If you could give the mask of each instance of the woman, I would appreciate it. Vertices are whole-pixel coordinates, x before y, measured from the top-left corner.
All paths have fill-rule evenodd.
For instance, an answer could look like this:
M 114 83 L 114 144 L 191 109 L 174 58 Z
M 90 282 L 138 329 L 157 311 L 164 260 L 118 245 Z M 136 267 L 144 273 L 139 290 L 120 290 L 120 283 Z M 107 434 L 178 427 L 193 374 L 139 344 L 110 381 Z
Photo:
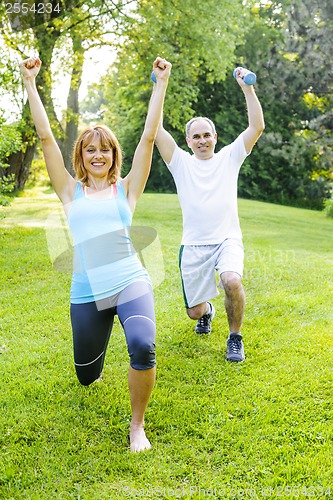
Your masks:
M 152 289 L 148 275 L 133 250 L 128 231 L 138 198 L 143 192 L 150 170 L 154 141 L 162 114 L 164 99 L 172 64 L 159 57 L 154 61 L 153 68 L 156 79 L 142 136 L 135 152 L 130 172 L 121 180 L 120 173 L 122 158 L 120 146 L 112 131 L 104 126 L 89 127 L 79 136 L 74 148 L 73 164 L 77 179 L 73 178 L 66 169 L 61 153 L 52 133 L 47 115 L 36 88 L 35 80 L 41 66 L 39 57 L 26 59 L 20 65 L 34 123 L 41 142 L 48 173 L 54 189 L 63 205 L 73 237 L 75 252 L 71 291 L 71 316 L 76 373 L 82 385 L 88 385 L 101 377 L 105 353 L 116 313 L 125 331 L 130 361 L 128 380 L 132 413 L 130 428 L 130 450 L 136 453 L 151 447 L 144 430 L 144 415 L 155 381 L 155 321 Z

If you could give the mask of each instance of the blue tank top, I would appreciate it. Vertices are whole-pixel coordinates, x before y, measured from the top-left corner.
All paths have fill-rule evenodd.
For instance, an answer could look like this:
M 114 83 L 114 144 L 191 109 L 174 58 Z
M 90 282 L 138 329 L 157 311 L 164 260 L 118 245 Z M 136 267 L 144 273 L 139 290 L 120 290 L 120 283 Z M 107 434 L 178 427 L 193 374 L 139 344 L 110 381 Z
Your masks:
M 72 281 L 70 298 L 72 303 L 77 304 L 91 302 L 107 298 L 120 292 L 133 282 L 141 280 L 151 283 L 148 274 L 142 265 L 131 242 L 129 231 L 132 221 L 132 215 L 122 183 L 118 181 L 115 186 L 117 192 L 111 199 L 96 200 L 86 197 L 82 183 L 77 181 L 74 198 L 68 217 L 68 223 L 72 234 L 74 246 L 74 257 Z

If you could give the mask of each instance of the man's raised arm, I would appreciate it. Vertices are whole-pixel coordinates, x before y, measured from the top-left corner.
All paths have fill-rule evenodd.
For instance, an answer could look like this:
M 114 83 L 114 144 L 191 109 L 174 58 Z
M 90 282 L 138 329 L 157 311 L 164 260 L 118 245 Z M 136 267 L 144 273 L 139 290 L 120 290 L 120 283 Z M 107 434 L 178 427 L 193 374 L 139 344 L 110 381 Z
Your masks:
M 242 77 L 243 76 L 240 70 L 235 78 L 242 89 L 245 96 L 247 106 L 248 118 L 249 125 L 243 134 L 244 142 L 247 153 L 250 153 L 253 147 L 256 143 L 264 130 L 265 126 L 262 108 L 253 86 L 245 83 Z

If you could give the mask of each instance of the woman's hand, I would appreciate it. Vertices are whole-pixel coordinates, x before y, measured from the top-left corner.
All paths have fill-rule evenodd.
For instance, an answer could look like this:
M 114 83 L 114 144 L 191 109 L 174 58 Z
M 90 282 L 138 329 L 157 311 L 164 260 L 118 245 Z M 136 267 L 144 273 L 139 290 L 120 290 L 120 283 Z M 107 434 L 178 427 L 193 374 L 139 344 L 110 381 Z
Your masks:
M 171 68 L 172 67 L 171 63 L 160 57 L 157 57 L 154 62 L 153 65 L 153 71 L 156 78 L 157 79 L 168 80 L 169 76 L 170 76 Z
M 39 57 L 32 57 L 25 60 L 20 63 L 20 69 L 24 79 L 27 80 L 36 78 L 39 72 L 42 63 Z

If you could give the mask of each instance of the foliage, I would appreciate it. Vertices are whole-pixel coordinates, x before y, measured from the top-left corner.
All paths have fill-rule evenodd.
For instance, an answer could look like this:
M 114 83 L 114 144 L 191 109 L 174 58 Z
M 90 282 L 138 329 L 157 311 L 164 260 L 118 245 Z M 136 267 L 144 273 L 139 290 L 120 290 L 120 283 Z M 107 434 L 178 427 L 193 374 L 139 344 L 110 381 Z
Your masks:
M 8 175 L 10 176 L 4 176 L 0 178 L 0 205 L 4 206 L 8 205 L 10 201 L 10 197 L 8 195 L 12 194 L 14 192 L 15 188 L 15 180 L 13 175 Z
M 8 205 L 10 200 L 9 194 L 13 193 L 15 188 L 15 179 L 13 174 L 7 174 L 8 166 L 8 156 L 12 153 L 17 151 L 22 147 L 21 136 L 17 124 L 7 125 L 5 124 L 3 119 L 0 118 L 0 205 Z
M 207 0 L 204 8 L 198 0 L 158 0 L 152 3 L 146 0 L 91 0 L 84 2 L 61 0 L 61 11 L 45 17 L 44 24 L 34 21 L 29 29 L 11 31 L 0 7 L 0 19 L 3 23 L 4 46 L 0 50 L 0 87 L 19 107 L 22 117 L 22 152 L 9 158 L 12 162 L 21 163 L 20 168 L 10 166 L 21 188 L 25 184 L 36 147 L 36 137 L 28 106 L 24 103 L 17 63 L 8 53 L 8 48 L 15 50 L 19 57 L 38 52 L 44 62 L 38 82 L 53 128 L 69 169 L 72 146 L 79 123 L 78 91 L 82 77 L 82 61 L 86 50 L 104 42 L 118 47 L 118 58 L 102 83 L 91 87 L 88 98 L 81 108 L 84 123 L 103 120 L 117 133 L 125 152 L 124 173 L 128 170 L 142 130 L 151 90 L 150 72 L 153 59 L 157 54 L 169 58 L 174 65 L 165 106 L 165 125 L 180 146 L 186 147 L 183 125 L 195 114 L 206 114 L 215 121 L 219 135 L 218 148 L 235 138 L 247 125 L 244 100 L 232 76 L 232 69 L 237 65 L 248 66 L 258 74 L 257 92 L 264 108 L 266 131 L 242 168 L 238 192 L 244 197 L 321 209 L 324 200 L 330 196 L 330 186 L 333 180 L 333 103 L 332 70 L 329 64 L 333 39 L 333 3 L 328 0 L 305 0 L 219 1 Z M 54 75 L 49 71 L 53 62 L 72 75 L 67 109 L 61 123 L 57 118 L 51 96 Z M 147 189 L 159 192 L 175 192 L 174 183 L 159 155 L 155 153 Z M 63 48 L 66 56 L 59 56 Z
M 101 103 L 100 113 L 120 137 L 127 157 L 127 169 L 142 129 L 151 87 L 149 80 L 151 59 L 158 51 L 174 63 L 166 101 L 164 123 L 179 145 L 186 147 L 184 136 L 184 124 L 193 114 L 209 116 L 216 124 L 219 135 L 217 149 L 233 140 L 247 125 L 245 103 L 239 88 L 232 77 L 232 69 L 236 64 L 251 68 L 258 76 L 256 89 L 264 109 L 266 130 L 242 168 L 239 184 L 239 194 L 245 197 L 318 209 L 322 208 L 323 200 L 329 196 L 333 161 L 332 116 L 333 95 L 331 74 L 327 63 L 329 59 L 333 32 L 330 2 L 317 2 L 298 0 L 294 2 L 260 2 L 251 7 L 248 3 L 243 12 L 247 22 L 242 28 L 242 36 L 224 47 L 225 38 L 216 37 L 216 23 L 205 23 L 203 35 L 202 21 L 190 15 L 182 16 L 182 28 L 186 40 L 182 44 L 177 16 L 172 3 L 157 4 L 153 19 L 152 9 L 144 2 L 138 4 L 138 15 L 141 23 L 134 23 L 124 32 L 125 40 L 116 64 L 103 84 L 96 87 L 94 104 Z M 152 171 L 146 188 L 155 191 L 173 192 L 175 188 L 171 177 L 159 155 L 155 153 Z M 228 20 L 229 27 L 221 25 L 221 30 L 229 40 L 235 20 L 231 14 L 221 18 Z M 223 2 L 210 9 L 211 15 L 220 21 L 218 10 L 225 8 Z M 170 9 L 171 22 L 157 30 L 159 19 L 165 19 Z M 215 36 L 215 48 L 223 60 L 223 65 L 215 52 L 209 51 Z M 186 2 L 181 7 L 182 13 L 186 12 Z
M 245 35 L 248 17 L 249 8 L 243 9 L 243 16 L 238 15 L 243 3 L 238 0 L 234 2 L 206 0 L 203 16 L 197 14 L 202 11 L 202 3 L 198 0 L 182 0 L 178 2 L 159 0 L 153 3 L 146 0 L 139 0 L 133 16 L 122 28 L 123 42 L 118 51 L 117 61 L 104 84 L 104 93 L 105 107 L 104 120 L 114 128 L 130 161 L 142 130 L 152 85 L 150 78 L 153 61 L 158 55 L 169 59 L 173 65 L 165 107 L 165 123 L 174 129 L 183 131 L 185 121 L 193 115 L 193 107 L 199 97 L 198 78 L 203 77 L 206 82 L 220 81 L 224 79 L 227 71 L 232 67 L 235 48 Z
M 324 213 L 325 213 L 327 217 L 332 217 L 333 219 L 333 198 L 325 200 L 324 205 Z
M 5 76 L 15 89 L 13 78 L 21 80 L 18 69 L 19 60 L 32 55 L 38 54 L 43 62 L 38 78 L 37 84 L 40 95 L 48 114 L 54 134 L 62 151 L 67 168 L 71 170 L 70 160 L 73 142 L 76 137 L 78 118 L 78 91 L 81 83 L 84 53 L 91 47 L 111 42 L 105 38 L 116 30 L 115 24 L 122 16 L 129 3 L 127 0 L 94 0 L 74 2 L 73 0 L 50 0 L 47 5 L 52 7 L 41 16 L 31 11 L 27 16 L 16 16 L 18 24 L 10 23 L 5 14 L 4 9 L 0 9 L 0 33 L 4 42 L 4 51 L 10 49 L 12 54 L 16 53 L 16 67 L 10 66 L 11 71 L 5 71 Z M 28 103 L 23 101 L 22 83 L 16 85 L 20 88 L 19 95 L 21 99 L 20 106 L 23 121 L 22 140 L 25 146 L 23 154 L 10 156 L 10 169 L 15 176 L 17 187 L 23 188 L 29 175 L 30 166 L 36 150 L 36 133 L 32 122 Z M 51 69 L 54 58 L 65 74 L 71 74 L 71 80 L 66 112 L 64 118 L 64 126 L 58 118 L 55 111 L 52 95 L 53 75 Z M 61 59 L 58 52 L 66 47 L 65 56 Z
M 9 155 L 13 152 L 17 151 L 22 145 L 21 137 L 19 132 L 19 128 L 18 124 L 6 125 L 3 120 L 0 116 L 0 169 L 4 169 L 8 167 L 7 159 Z
M 31 189 L 34 186 L 39 185 L 43 185 L 51 187 L 51 183 L 47 171 L 44 159 L 41 153 L 35 157 L 32 163 L 27 183 L 27 189 Z
M 262 184 L 255 170 L 250 181 L 263 187 L 264 197 L 258 198 L 321 209 L 323 200 L 329 195 L 329 187 L 332 175 L 332 120 L 331 116 L 333 89 L 330 73 L 327 69 L 327 59 L 330 53 L 333 34 L 332 18 L 327 16 L 330 6 L 329 2 L 315 2 L 307 0 L 298 0 L 282 3 L 273 1 L 269 9 L 266 4 L 260 9 L 257 27 L 264 22 L 264 27 L 278 26 L 280 35 L 275 44 L 269 44 L 261 50 L 256 50 L 260 71 L 260 77 L 264 83 L 259 87 L 264 106 L 267 126 L 267 133 L 254 157 L 255 165 L 259 167 L 259 171 L 267 171 L 273 185 L 269 185 L 269 181 Z M 258 29 L 252 36 L 258 37 Z M 244 46 L 245 52 L 251 48 Z M 258 154 L 262 155 L 261 161 Z
M 17 61 L 10 53 L 0 37 L 0 97 L 2 105 L 6 108 L 0 110 L 1 124 L 7 120 L 12 123 L 20 119 L 19 115 L 22 107 L 21 96 L 21 81 L 17 65 Z M 0 20 L 1 22 L 1 15 Z M 1 37 L 1 30 L 0 35 Z
M 0 399 L 0 446 L 1 452 L 0 497 L 6 499 L 48 500 L 52 499 L 121 500 L 126 498 L 151 500 L 180 498 L 198 500 L 204 498 L 332 498 L 332 329 L 332 221 L 320 213 L 240 199 L 240 214 L 246 250 L 244 285 L 248 296 L 243 332 L 247 359 L 241 366 L 224 362 L 227 325 L 222 294 L 213 301 L 217 311 L 211 335 L 202 337 L 193 334 L 193 324 L 184 311 L 177 259 L 181 230 L 181 214 L 176 195 L 144 194 L 137 207 L 134 224 L 156 227 L 161 244 L 166 272 L 164 282 L 154 290 L 157 325 L 157 382 L 146 414 L 146 432 L 153 446 L 149 452 L 133 455 L 127 450 L 130 407 L 127 385 L 128 356 L 123 332 L 117 320 L 107 351 L 103 382 L 81 387 L 75 378 L 68 306 L 70 276 L 56 271 L 51 265 L 45 238 L 46 215 L 62 208 L 54 197 L 28 191 L 11 205 L 1 226 L 0 277 L 6 291 L 0 296 L 1 326 L 0 359 L 2 379 Z
M 333 35 L 332 26 L 326 18 L 323 5 L 313 13 L 317 3 L 295 2 L 290 3 L 265 2 L 259 7 L 254 8 L 252 14 L 253 25 L 247 35 L 245 44 L 238 47 L 236 51 L 240 64 L 251 68 L 259 76 L 256 89 L 264 110 L 266 130 L 241 170 L 239 185 L 240 196 L 279 203 L 321 209 L 323 201 L 329 195 L 332 176 L 332 95 L 332 85 L 328 77 L 326 58 L 316 56 L 316 66 L 321 65 L 320 75 L 325 73 L 325 78 L 321 79 L 322 93 L 314 94 L 313 90 L 319 83 L 318 74 L 314 80 L 308 60 L 308 51 L 317 49 L 312 45 L 303 47 L 311 29 L 311 36 L 315 37 L 314 32 L 319 29 L 326 32 L 328 37 Z M 206 113 L 213 118 L 221 135 L 219 145 L 223 145 L 234 139 L 246 125 L 246 109 L 238 87 L 230 80 L 208 87 L 203 81 L 201 85 L 202 98 L 197 107 L 197 114 Z M 302 5 L 300 16 L 295 15 L 296 8 Z M 301 28 L 305 22 L 306 32 L 302 33 Z M 297 36 L 290 31 L 298 30 Z M 325 53 L 324 45 L 321 51 Z

